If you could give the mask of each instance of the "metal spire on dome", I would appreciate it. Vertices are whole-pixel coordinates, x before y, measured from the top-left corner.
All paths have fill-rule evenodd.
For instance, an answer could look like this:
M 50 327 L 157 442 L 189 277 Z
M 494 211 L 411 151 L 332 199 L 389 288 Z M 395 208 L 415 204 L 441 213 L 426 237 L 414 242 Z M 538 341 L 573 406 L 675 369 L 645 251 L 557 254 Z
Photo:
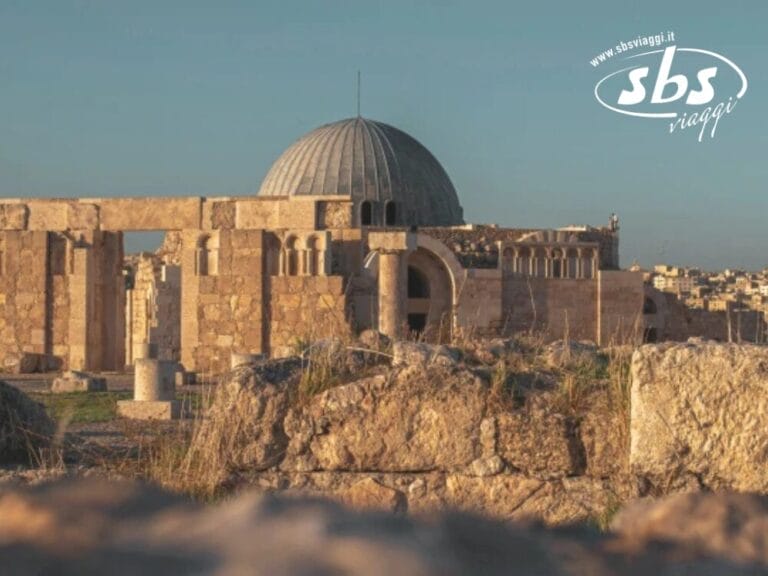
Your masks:
M 357 72 L 357 115 L 358 119 L 361 116 L 360 111 L 360 102 L 361 80 L 361 74 L 359 69 Z

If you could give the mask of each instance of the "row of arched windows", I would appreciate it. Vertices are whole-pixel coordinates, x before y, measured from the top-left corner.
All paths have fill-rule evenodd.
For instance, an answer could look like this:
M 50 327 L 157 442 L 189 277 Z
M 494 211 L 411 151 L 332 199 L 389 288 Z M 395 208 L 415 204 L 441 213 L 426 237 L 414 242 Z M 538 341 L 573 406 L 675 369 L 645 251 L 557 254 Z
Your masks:
M 519 245 L 504 250 L 504 266 L 510 272 L 527 276 L 533 276 L 551 278 L 595 278 L 599 265 L 599 253 L 597 248 L 585 247 L 574 248 L 545 246 L 541 247 Z
M 380 210 L 375 209 L 381 204 L 366 200 L 360 204 L 360 222 L 361 226 L 373 226 L 378 225 L 391 226 L 397 224 L 397 207 L 394 201 L 391 200 L 384 203 L 382 214 L 374 214 Z
M 328 273 L 326 269 L 326 247 L 327 241 L 314 235 L 301 239 L 296 236 L 290 235 L 285 239 L 280 250 L 279 267 L 279 275 L 288 276 L 308 275 L 309 276 L 324 275 Z

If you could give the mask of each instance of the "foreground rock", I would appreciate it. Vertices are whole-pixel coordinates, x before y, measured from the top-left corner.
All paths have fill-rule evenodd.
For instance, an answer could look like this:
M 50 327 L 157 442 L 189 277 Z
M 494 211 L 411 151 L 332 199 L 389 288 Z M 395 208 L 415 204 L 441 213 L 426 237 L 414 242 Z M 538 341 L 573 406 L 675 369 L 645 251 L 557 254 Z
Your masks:
M 679 487 L 729 488 L 744 491 L 768 492 L 768 347 L 693 341 L 688 343 L 644 346 L 633 354 L 632 364 L 631 433 L 630 460 L 632 471 L 644 477 L 659 491 Z
M 219 506 L 201 507 L 146 486 L 83 481 L 52 484 L 31 489 L 0 492 L 0 551 L 3 573 L 80 575 L 89 574 L 251 574 L 277 576 L 316 574 L 427 576 L 499 575 L 553 576 L 568 575 L 613 576 L 703 574 L 712 576 L 765 574 L 768 569 L 768 559 L 763 541 L 768 533 L 765 497 L 700 494 L 696 504 L 671 500 L 648 505 L 635 515 L 637 523 L 624 525 L 618 533 L 603 535 L 585 526 L 553 531 L 534 525 L 500 523 L 464 514 L 442 514 L 425 520 L 370 513 L 355 513 L 330 503 L 303 499 L 291 500 L 242 495 Z M 654 518 L 681 526 L 680 514 L 690 512 L 707 527 L 704 534 L 653 531 Z
M 31 452 L 45 446 L 53 433 L 53 423 L 47 415 L 42 405 L 30 399 L 27 395 L 4 382 L 0 381 L 0 464 L 27 460 Z
M 500 399 L 491 389 L 491 370 L 465 365 L 456 349 L 422 343 L 393 343 L 393 368 L 379 366 L 369 375 L 307 397 L 297 394 L 305 365 L 296 360 L 271 361 L 233 371 L 217 392 L 202 432 L 195 437 L 193 448 L 207 471 L 219 471 L 219 481 L 226 489 L 256 487 L 264 491 L 284 491 L 329 497 L 358 507 L 412 513 L 456 508 L 506 519 L 535 518 L 552 525 L 600 517 L 632 491 L 612 477 L 625 472 L 626 448 L 621 459 L 611 452 L 597 451 L 591 443 L 608 432 L 617 446 L 623 435 L 603 428 L 614 423 L 606 402 L 594 401 L 599 410 L 581 431 L 582 416 L 562 412 L 563 403 L 555 391 L 529 388 L 518 401 Z M 492 346 L 507 350 L 503 341 Z
M 213 401 L 199 432 L 193 440 L 192 449 L 211 469 L 219 469 L 223 473 L 232 468 L 266 469 L 279 463 L 284 456 L 288 440 L 283 428 L 283 421 L 290 406 L 291 394 L 295 392 L 301 366 L 300 360 L 293 358 L 237 367 L 217 389 Z

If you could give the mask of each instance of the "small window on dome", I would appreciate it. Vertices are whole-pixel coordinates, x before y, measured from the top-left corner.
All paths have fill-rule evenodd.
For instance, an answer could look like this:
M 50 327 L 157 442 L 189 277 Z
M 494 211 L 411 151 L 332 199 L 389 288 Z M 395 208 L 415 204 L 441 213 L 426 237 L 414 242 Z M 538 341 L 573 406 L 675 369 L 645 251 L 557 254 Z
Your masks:
M 372 224 L 372 206 L 371 202 L 366 200 L 361 203 L 360 214 L 360 221 L 362 226 L 368 226 Z
M 386 203 L 385 212 L 385 225 L 390 226 L 395 225 L 396 221 L 396 206 L 394 201 L 390 201 Z

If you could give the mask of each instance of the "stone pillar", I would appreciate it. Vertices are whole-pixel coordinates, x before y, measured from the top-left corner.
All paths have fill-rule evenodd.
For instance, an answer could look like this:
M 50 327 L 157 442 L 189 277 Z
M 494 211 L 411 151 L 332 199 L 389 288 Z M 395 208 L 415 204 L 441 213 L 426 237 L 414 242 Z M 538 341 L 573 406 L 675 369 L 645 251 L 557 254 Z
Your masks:
M 136 360 L 134 378 L 134 400 L 118 401 L 118 414 L 123 417 L 134 419 L 149 420 L 163 420 L 178 419 L 180 415 L 180 402 L 175 399 L 175 383 L 176 363 L 172 361 L 162 361 L 144 358 Z
M 545 277 L 550 278 L 553 276 L 553 257 L 551 248 L 546 248 L 545 269 Z
M 197 253 L 196 248 L 200 230 L 187 230 L 182 232 L 181 286 L 181 341 L 180 346 L 181 361 L 186 371 L 192 372 L 196 371 L 196 350 L 200 343 L 199 324 L 199 306 L 200 278 L 197 274 Z
M 391 338 L 398 338 L 406 321 L 405 312 L 406 297 L 405 286 L 407 279 L 407 254 L 416 248 L 416 235 L 409 232 L 371 232 L 368 236 L 369 248 L 378 252 L 378 330 Z
M 597 272 L 599 265 L 599 256 L 598 249 L 593 249 L 592 254 L 592 277 L 595 278 L 597 277 Z
M 520 252 L 518 247 L 513 247 L 513 272 L 517 274 L 521 273 L 520 260 Z
M 326 259 L 327 251 L 322 249 L 318 251 L 318 270 L 316 270 L 316 274 L 322 276 L 327 275 L 327 266 Z
M 404 295 L 401 289 L 404 281 L 403 276 L 403 265 L 401 259 L 402 251 L 393 251 L 379 250 L 379 296 L 378 300 L 379 306 L 379 331 L 393 338 L 400 336 L 402 325 L 405 320 L 404 313 Z
M 562 256 L 561 275 L 564 278 L 570 278 L 570 259 L 568 255 L 568 250 L 564 249 Z
M 93 279 L 93 266 L 91 248 L 84 246 L 78 246 L 73 249 L 73 261 L 72 274 L 69 279 L 69 295 L 70 299 L 68 335 L 69 353 L 69 370 L 90 370 L 89 328 L 91 324 L 92 310 L 91 302 Z
M 583 274 L 583 252 L 582 248 L 577 248 L 576 272 L 576 278 L 580 279 L 584 277 Z

